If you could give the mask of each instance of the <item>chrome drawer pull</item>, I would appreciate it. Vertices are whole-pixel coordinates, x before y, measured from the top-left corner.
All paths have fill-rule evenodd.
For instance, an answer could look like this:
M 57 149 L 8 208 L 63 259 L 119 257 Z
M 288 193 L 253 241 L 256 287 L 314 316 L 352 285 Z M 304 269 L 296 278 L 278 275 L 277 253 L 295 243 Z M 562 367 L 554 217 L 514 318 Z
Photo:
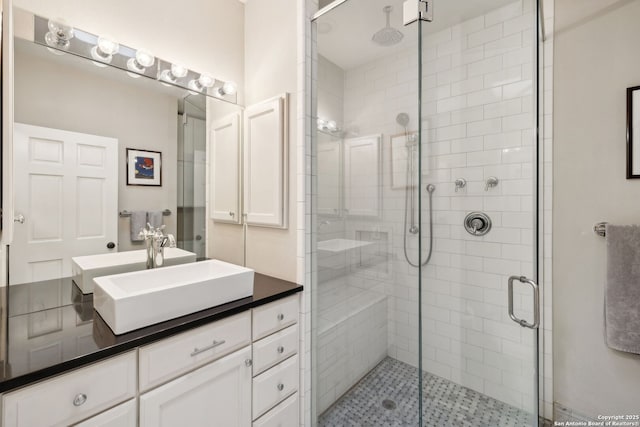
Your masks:
M 214 340 L 212 344 L 208 346 L 201 348 L 202 349 L 195 348 L 191 354 L 192 357 L 209 350 L 219 346 L 225 343 L 226 342 L 225 340 L 217 341 Z
M 278 321 L 282 321 L 284 318 L 284 314 L 280 313 L 277 317 Z
M 87 395 L 82 393 L 76 395 L 73 401 L 73 405 L 77 407 L 78 407 L 85 403 L 87 399 Z
M 280 355 L 281 354 L 284 352 L 284 348 L 283 346 L 279 346 L 277 349 L 277 351 Z
M 277 385 L 277 389 L 280 391 L 282 391 L 284 388 L 284 384 L 280 383 Z

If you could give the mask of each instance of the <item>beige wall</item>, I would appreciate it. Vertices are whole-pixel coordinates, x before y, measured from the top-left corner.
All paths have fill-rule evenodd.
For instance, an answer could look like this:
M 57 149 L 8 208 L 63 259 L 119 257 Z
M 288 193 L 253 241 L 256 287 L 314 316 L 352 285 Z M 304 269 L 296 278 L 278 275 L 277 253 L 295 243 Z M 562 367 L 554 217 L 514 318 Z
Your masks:
M 625 141 L 626 87 L 640 85 L 640 57 L 637 46 L 640 39 L 640 1 L 556 0 L 555 19 L 556 25 L 554 69 L 554 229 L 553 233 L 554 393 L 556 402 L 588 416 L 623 414 L 637 414 L 640 400 L 640 356 L 611 350 L 605 345 L 603 335 L 603 300 L 605 277 L 605 240 L 593 234 L 592 228 L 595 222 L 602 221 L 618 224 L 638 223 L 640 216 L 640 180 L 625 180 Z
M 297 92 L 297 0 L 248 0 L 245 6 L 245 104 L 250 105 L 286 92 L 293 94 Z M 296 280 L 297 217 L 296 208 L 298 195 L 296 187 L 297 175 L 296 160 L 297 97 L 292 94 L 289 98 L 289 215 L 288 228 L 284 230 L 259 227 L 247 227 L 246 244 L 246 265 L 259 272 L 292 281 Z
M 27 45 L 32 53 L 28 54 L 18 45 L 15 56 L 15 122 L 115 138 L 118 139 L 118 210 L 159 210 L 170 209 L 174 214 L 164 218 L 167 233 L 176 234 L 177 173 L 177 128 L 178 98 L 159 91 L 156 83 L 142 85 L 145 81 L 131 79 L 114 69 L 98 69 L 90 65 L 81 68 L 71 67 L 66 63 L 54 60 L 60 58 L 46 53 L 42 57 L 34 56 L 32 52 L 45 49 L 26 42 L 20 42 Z M 163 157 L 162 187 L 127 186 L 125 173 L 126 163 L 126 148 L 144 149 L 161 152 Z M 142 248 L 141 244 L 131 244 L 129 231 L 130 218 L 118 218 L 118 250 L 123 251 Z M 113 80 L 108 77 L 117 74 L 123 81 Z

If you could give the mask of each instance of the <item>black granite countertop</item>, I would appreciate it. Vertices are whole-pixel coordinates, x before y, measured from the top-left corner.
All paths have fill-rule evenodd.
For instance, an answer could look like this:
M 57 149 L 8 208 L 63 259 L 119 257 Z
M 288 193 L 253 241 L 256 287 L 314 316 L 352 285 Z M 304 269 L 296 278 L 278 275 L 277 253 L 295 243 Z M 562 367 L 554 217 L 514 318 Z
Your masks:
M 137 347 L 279 299 L 302 291 L 302 286 L 283 280 L 256 273 L 254 280 L 254 292 L 253 296 L 153 325 L 120 335 L 115 335 L 93 307 L 92 294 L 83 295 L 70 278 L 58 279 L 10 286 L 8 292 L 7 361 L 0 383 L 0 392 L 5 392 L 64 372 Z

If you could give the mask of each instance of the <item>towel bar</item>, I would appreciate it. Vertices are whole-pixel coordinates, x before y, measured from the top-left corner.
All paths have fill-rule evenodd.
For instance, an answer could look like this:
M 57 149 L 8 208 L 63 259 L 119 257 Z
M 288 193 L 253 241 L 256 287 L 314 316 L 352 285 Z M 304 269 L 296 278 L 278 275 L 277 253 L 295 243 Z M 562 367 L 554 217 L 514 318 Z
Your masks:
M 120 212 L 119 211 L 119 216 L 122 217 L 129 217 L 133 214 L 130 211 L 124 210 Z M 168 209 L 166 209 L 162 211 L 163 216 L 170 216 L 172 212 Z
M 606 235 L 606 228 L 607 222 L 598 222 L 600 223 L 596 223 L 593 228 L 595 234 L 600 235 L 598 236 L 605 237 Z

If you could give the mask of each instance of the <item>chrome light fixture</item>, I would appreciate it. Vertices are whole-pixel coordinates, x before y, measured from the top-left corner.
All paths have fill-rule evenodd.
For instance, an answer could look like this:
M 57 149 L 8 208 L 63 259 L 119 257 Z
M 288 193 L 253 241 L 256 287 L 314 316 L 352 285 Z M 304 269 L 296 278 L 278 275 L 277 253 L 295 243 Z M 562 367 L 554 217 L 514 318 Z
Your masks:
M 192 79 L 188 84 L 189 88 L 195 91 L 201 92 L 205 91 L 214 85 L 216 81 L 211 75 L 204 73 L 197 79 Z
M 127 68 L 131 71 L 138 73 L 144 73 L 147 68 L 152 66 L 155 62 L 155 57 L 149 52 L 142 49 L 136 50 L 135 57 L 134 57 L 127 60 Z
M 74 29 L 62 20 L 48 20 L 48 31 L 45 36 L 45 42 L 47 45 L 58 49 L 67 50 L 70 44 L 70 40 L 74 37 Z
M 113 57 L 113 55 L 118 53 L 120 47 L 118 43 L 111 38 L 107 36 L 99 36 L 96 45 L 91 50 L 91 54 L 92 58 L 98 61 L 106 63 L 110 63 Z

